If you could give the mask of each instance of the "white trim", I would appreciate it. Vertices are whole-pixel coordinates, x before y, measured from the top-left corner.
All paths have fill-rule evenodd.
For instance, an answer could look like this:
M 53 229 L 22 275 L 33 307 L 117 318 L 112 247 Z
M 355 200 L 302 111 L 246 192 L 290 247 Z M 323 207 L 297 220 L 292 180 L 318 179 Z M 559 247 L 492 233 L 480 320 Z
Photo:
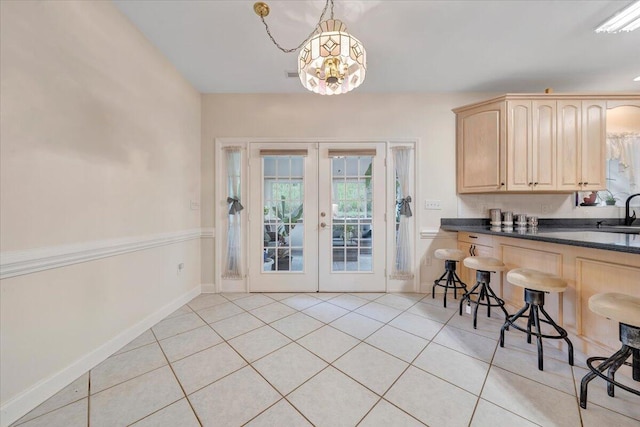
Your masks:
M 6 402 L 0 409 L 0 427 L 6 427 L 52 396 L 85 373 L 99 364 L 132 340 L 201 293 L 201 285 L 198 285 L 189 291 L 148 316 L 89 353 L 85 355 L 62 370 L 39 382 L 27 390 Z
M 427 228 L 420 231 L 420 239 L 432 239 L 441 238 L 452 239 L 456 238 L 456 232 L 443 231 L 438 228 Z
M 211 227 L 206 227 L 208 228 L 202 228 L 201 231 L 201 237 L 204 238 L 214 238 L 215 236 L 215 228 Z
M 194 229 L 153 235 L 121 238 L 47 247 L 0 253 L 0 279 L 4 279 L 36 272 L 70 265 L 157 247 L 200 238 L 208 236 L 208 229 L 199 229 Z

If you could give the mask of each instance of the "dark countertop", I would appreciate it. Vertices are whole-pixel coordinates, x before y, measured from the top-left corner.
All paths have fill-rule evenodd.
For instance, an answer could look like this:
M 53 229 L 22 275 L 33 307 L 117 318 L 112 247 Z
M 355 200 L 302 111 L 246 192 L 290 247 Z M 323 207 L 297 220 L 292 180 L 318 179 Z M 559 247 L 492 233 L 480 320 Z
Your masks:
M 620 219 L 540 219 L 538 229 L 529 228 L 521 230 L 516 228 L 511 231 L 490 231 L 489 219 L 458 219 L 442 218 L 441 223 L 441 229 L 447 231 L 460 231 L 547 242 L 575 246 L 631 253 L 640 254 L 640 229 L 631 233 L 615 232 L 613 227 L 620 226 Z M 602 224 L 601 228 L 597 228 L 598 221 Z

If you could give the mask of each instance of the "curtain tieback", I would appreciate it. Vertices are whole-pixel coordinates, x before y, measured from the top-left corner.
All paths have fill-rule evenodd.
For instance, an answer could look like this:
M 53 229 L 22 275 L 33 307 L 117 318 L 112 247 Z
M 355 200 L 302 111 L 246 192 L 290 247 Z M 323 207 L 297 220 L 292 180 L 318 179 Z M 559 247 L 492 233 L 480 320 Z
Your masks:
M 229 215 L 234 215 L 244 209 L 238 198 L 235 198 L 227 197 L 226 201 L 230 204 L 229 213 Z
M 412 216 L 412 212 L 410 207 L 410 203 L 412 200 L 410 196 L 407 196 L 399 201 L 398 203 L 399 207 L 399 214 L 407 217 L 411 217 Z

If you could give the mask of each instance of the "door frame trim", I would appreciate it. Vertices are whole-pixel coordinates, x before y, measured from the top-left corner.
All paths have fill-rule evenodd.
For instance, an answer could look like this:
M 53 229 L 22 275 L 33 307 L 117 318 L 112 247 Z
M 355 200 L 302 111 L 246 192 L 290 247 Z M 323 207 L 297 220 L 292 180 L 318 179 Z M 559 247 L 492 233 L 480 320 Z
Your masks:
M 414 148 L 413 169 L 413 188 L 416 195 L 412 227 L 413 262 L 414 278 L 405 280 L 390 278 L 393 267 L 395 245 L 387 244 L 386 261 L 385 288 L 386 292 L 419 292 L 420 274 L 420 258 L 417 251 L 419 237 L 418 226 L 421 222 L 421 210 L 418 205 L 420 190 L 417 167 L 419 156 L 420 138 L 340 138 L 336 137 L 326 138 L 305 137 L 301 138 L 291 137 L 223 137 L 213 139 L 214 166 L 213 170 L 214 190 L 214 199 L 212 205 L 215 235 L 213 259 L 213 272 L 215 292 L 251 292 L 247 265 L 242 265 L 243 279 L 226 279 L 222 277 L 222 271 L 224 248 L 226 240 L 226 206 L 223 202 L 226 198 L 226 168 L 222 154 L 224 147 L 233 146 L 241 147 L 242 157 L 241 171 L 242 175 L 241 189 L 242 199 L 248 197 L 248 186 L 250 169 L 248 165 L 248 148 L 250 143 L 291 143 L 295 142 L 314 143 L 385 143 L 387 174 L 387 183 L 392 179 L 390 171 L 391 153 L 391 146 L 410 146 Z M 248 219 L 251 206 L 247 206 L 245 214 L 241 216 L 242 220 L 242 232 L 241 241 L 246 260 L 246 252 L 248 248 Z M 394 211 L 395 203 L 395 192 L 387 185 L 387 213 Z M 393 235 L 388 227 L 389 234 Z

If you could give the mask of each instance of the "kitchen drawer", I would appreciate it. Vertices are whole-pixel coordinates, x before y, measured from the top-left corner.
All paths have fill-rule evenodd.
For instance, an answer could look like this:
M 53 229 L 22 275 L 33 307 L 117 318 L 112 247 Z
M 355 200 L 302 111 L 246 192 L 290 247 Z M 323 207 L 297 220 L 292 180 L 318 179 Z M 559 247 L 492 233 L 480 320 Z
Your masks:
M 489 246 L 493 246 L 493 238 L 491 235 L 476 233 L 462 232 L 458 232 L 458 241 L 463 242 L 470 243 L 476 245 Z

